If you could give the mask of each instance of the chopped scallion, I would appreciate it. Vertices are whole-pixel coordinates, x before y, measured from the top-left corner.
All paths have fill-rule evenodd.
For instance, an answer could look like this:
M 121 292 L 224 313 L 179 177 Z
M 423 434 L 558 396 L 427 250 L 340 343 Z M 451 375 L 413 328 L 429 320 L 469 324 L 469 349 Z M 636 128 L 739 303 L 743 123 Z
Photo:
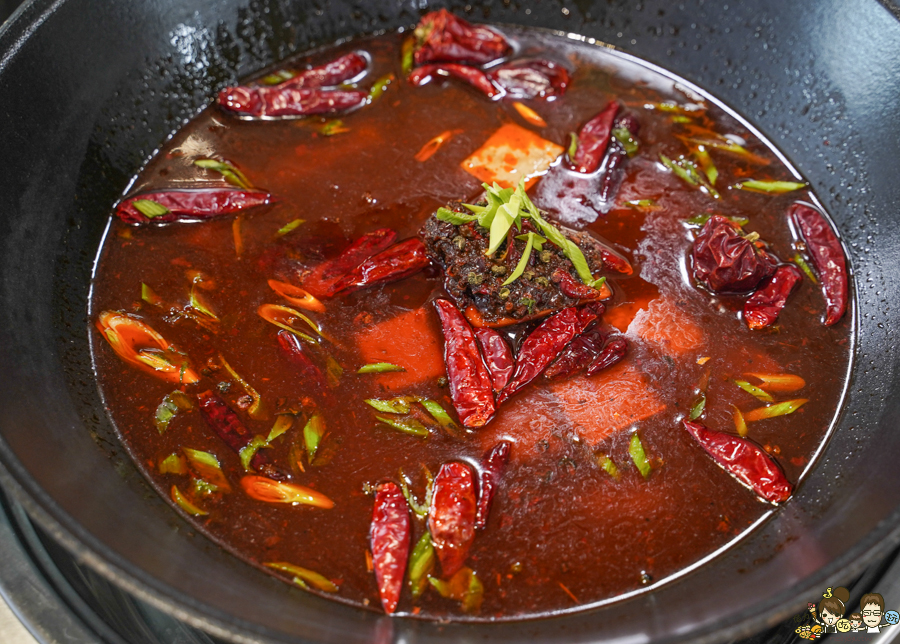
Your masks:
M 409 399 L 406 397 L 399 397 L 391 399 L 366 399 L 365 402 L 376 410 L 384 413 L 401 414 L 407 414 L 410 412 Z
M 778 181 L 756 180 L 751 179 L 737 183 L 734 187 L 740 189 L 769 194 L 782 194 L 798 190 L 807 187 L 807 183 L 803 183 L 788 181 Z
M 802 388 L 806 385 L 805 381 L 802 377 L 792 374 L 745 373 L 745 375 L 755 378 L 761 381 L 760 387 L 768 391 L 788 392 L 798 390 Z
M 231 164 L 211 159 L 196 159 L 193 164 L 204 169 L 212 170 L 221 174 L 225 181 L 240 188 L 250 190 L 253 186 L 243 173 Z
M 264 564 L 267 567 L 294 575 L 294 582 L 301 580 L 324 592 L 335 593 L 339 591 L 339 587 L 321 574 L 311 570 L 285 562 L 268 562 Z
M 637 153 L 639 149 L 639 144 L 627 127 L 621 126 L 612 130 L 612 135 L 622 146 L 628 156 L 631 157 Z
M 641 441 L 636 431 L 631 437 L 629 445 L 629 453 L 635 465 L 645 479 L 650 475 L 652 469 Z
M 224 492 L 229 492 L 231 487 L 221 468 L 220 464 L 216 456 L 208 452 L 186 448 L 182 448 L 190 466 L 198 476 L 218 489 Z
M 305 425 L 303 431 L 304 442 L 310 465 L 314 462 L 315 456 L 321 441 L 325 433 L 325 423 L 323 417 L 315 413 Z
M 796 399 L 770 405 L 750 411 L 744 414 L 744 419 L 748 422 L 752 422 L 790 414 L 797 410 L 809 400 L 807 399 Z
M 810 267 L 801 254 L 797 253 L 792 260 L 814 284 L 818 285 L 818 280 L 815 274 Z
M 428 577 L 435 568 L 436 560 L 436 554 L 430 534 L 427 530 L 415 545 L 410 556 L 408 566 L 408 585 L 413 599 L 418 598 L 428 586 Z
M 736 429 L 738 435 L 742 437 L 746 437 L 748 430 L 743 414 L 737 406 L 732 405 L 734 410 L 733 417 Z
M 178 488 L 177 486 L 173 485 L 171 489 L 171 497 L 176 504 L 189 514 L 193 516 L 205 516 L 209 513 L 195 505 L 184 496 Z
M 419 421 L 414 418 L 404 419 L 392 419 L 376 416 L 376 419 L 389 426 L 401 432 L 419 437 L 427 438 L 429 433 L 427 428 Z
M 570 160 L 574 160 L 577 153 L 578 145 L 579 141 L 577 135 L 573 132 L 569 133 L 570 138 L 570 142 L 567 150 L 567 154 Z
M 158 470 L 162 474 L 176 474 L 181 475 L 186 474 L 188 470 L 186 462 L 183 456 L 174 452 L 160 462 Z
M 151 219 L 160 216 L 168 214 L 170 212 L 168 208 L 155 201 L 147 199 L 137 199 L 131 202 L 132 206 L 145 216 Z
M 275 234 L 280 237 L 288 234 L 297 229 L 301 225 L 306 221 L 302 219 L 295 219 L 282 226 Z
M 772 396 L 763 390 L 744 380 L 734 380 L 733 383 L 743 390 L 760 400 L 769 403 L 773 402 Z
M 427 399 L 419 399 L 420 403 L 439 425 L 453 435 L 458 435 L 461 431 L 458 425 L 444 408 L 440 404 L 433 400 Z
M 695 420 L 700 417 L 703 413 L 705 409 L 706 403 L 706 396 L 703 394 L 701 394 L 690 410 L 689 417 L 690 420 Z
M 404 367 L 389 363 L 383 362 L 381 363 L 372 363 L 364 365 L 358 369 L 357 373 L 360 374 L 393 372 L 402 372 L 406 371 Z
M 261 449 L 269 447 L 267 439 L 260 435 L 255 435 L 246 446 L 241 449 L 239 453 L 240 459 L 245 471 L 253 471 L 251 464 L 252 459 L 257 453 Z
M 163 400 L 157 408 L 155 416 L 155 424 L 161 435 L 167 429 L 170 422 L 175 415 L 180 411 L 185 411 L 193 408 L 193 404 L 192 400 L 187 394 L 176 390 L 166 395 Z
M 596 461 L 599 467 L 605 471 L 608 475 L 617 480 L 619 479 L 619 471 L 613 460 L 607 454 L 600 454 L 596 456 Z
M 376 100 L 381 97 L 381 96 L 390 84 L 396 80 L 396 76 L 392 73 L 390 73 L 376 80 L 372 86 L 369 93 L 369 102 Z
M 281 413 L 277 415 L 276 420 L 266 439 L 267 444 L 271 442 L 285 433 L 293 426 L 294 418 L 292 414 Z

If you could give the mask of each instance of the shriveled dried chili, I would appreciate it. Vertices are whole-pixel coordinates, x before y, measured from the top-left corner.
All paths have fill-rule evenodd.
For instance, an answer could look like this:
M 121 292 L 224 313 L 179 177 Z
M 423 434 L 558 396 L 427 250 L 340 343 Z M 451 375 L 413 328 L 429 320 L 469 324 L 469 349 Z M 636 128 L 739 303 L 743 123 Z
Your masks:
M 551 276 L 551 280 L 559 286 L 561 292 L 568 297 L 578 300 L 594 300 L 599 299 L 602 295 L 601 291 L 585 284 L 580 281 L 575 279 L 568 271 L 561 269 L 556 269 Z
M 292 77 L 277 85 L 278 88 L 316 88 L 336 86 L 355 78 L 367 70 L 368 60 L 361 52 L 351 52 L 322 65 L 299 72 Z
M 417 87 L 427 83 L 429 79 L 438 76 L 453 76 L 471 85 L 489 98 L 497 97 L 502 92 L 482 70 L 472 67 L 451 63 L 431 64 L 414 69 L 408 77 L 408 82 Z
M 620 107 L 617 101 L 611 101 L 604 109 L 590 120 L 582 127 L 577 136 L 577 145 L 574 155 L 570 156 L 569 162 L 574 170 L 581 173 L 590 173 L 596 171 L 605 155 L 610 142 L 613 124 Z
M 514 369 L 514 358 L 510 346 L 500 333 L 488 327 L 482 327 L 473 329 L 481 348 L 483 357 L 491 376 L 494 390 L 499 391 L 505 387 Z
M 719 215 L 713 215 L 705 224 L 693 243 L 692 252 L 693 273 L 696 280 L 715 293 L 739 293 L 753 290 L 764 280 L 772 276 L 776 270 L 777 262 L 768 253 L 742 234 L 741 228 L 729 219 Z
M 699 422 L 684 420 L 684 426 L 705 451 L 726 471 L 741 483 L 752 490 L 763 499 L 772 503 L 780 503 L 786 501 L 792 493 L 793 486 L 786 478 L 780 467 L 764 450 L 748 439 L 726 433 L 711 430 Z
M 314 295 L 320 297 L 332 296 L 335 292 L 334 288 L 338 281 L 348 273 L 370 257 L 388 248 L 395 243 L 397 236 L 396 231 L 386 228 L 382 228 L 367 233 L 356 240 L 338 256 L 319 265 L 303 280 L 303 286 Z
M 471 468 L 463 463 L 453 462 L 443 464 L 434 481 L 433 494 L 428 517 L 428 527 L 441 567 L 443 577 L 448 578 L 455 574 L 464 564 L 475 535 L 475 523 L 477 510 L 474 478 Z
M 623 359 L 627 351 L 627 341 L 622 336 L 609 340 L 602 350 L 588 365 L 586 373 L 589 377 L 599 372 L 616 364 Z
M 420 271 L 428 265 L 429 261 L 424 244 L 417 238 L 409 238 L 390 247 L 372 256 L 364 261 L 357 267 L 349 272 L 334 285 L 334 293 L 348 292 L 370 286 L 399 280 L 410 276 Z
M 208 391 L 198 394 L 199 410 L 207 424 L 237 455 L 252 442 L 253 437 L 237 415 L 227 404 L 224 400 L 212 391 Z M 276 480 L 281 480 L 288 478 L 286 474 L 270 463 L 268 458 L 262 451 L 257 451 L 250 461 L 250 466 L 256 471 Z
M 558 312 L 546 320 L 527 336 L 516 358 L 516 367 L 513 377 L 505 389 L 499 394 L 497 402 L 498 406 L 543 373 L 544 369 L 563 351 L 574 338 L 585 330 L 598 316 L 595 309 L 589 305 L 580 310 L 574 307 L 569 307 Z
M 319 395 L 327 394 L 327 380 L 323 372 L 315 363 L 308 354 L 308 350 L 296 335 L 282 329 L 277 334 L 277 339 L 282 352 L 297 366 L 305 384 L 310 383 Z
M 243 86 L 227 87 L 219 92 L 218 104 L 225 110 L 247 117 L 262 118 L 292 117 L 323 114 L 345 111 L 361 106 L 368 101 L 368 92 L 359 90 L 331 90 L 303 87 L 295 88 L 279 85 L 268 87 L 249 87 Z
M 765 328 L 775 323 L 779 314 L 785 305 L 790 294 L 802 279 L 802 274 L 799 269 L 790 264 L 785 264 L 778 267 L 775 273 L 768 283 L 753 293 L 744 304 L 743 315 L 750 329 L 757 330 Z
M 506 97 L 515 100 L 528 100 L 539 98 L 559 97 L 564 94 L 568 86 L 570 78 L 568 70 L 564 67 L 554 62 L 543 59 L 520 59 L 491 68 L 488 73 L 489 79 L 498 87 L 504 91 Z
M 165 190 L 144 193 L 125 199 L 116 206 L 116 214 L 123 222 L 141 224 L 150 222 L 157 223 L 167 223 L 173 221 L 207 219 L 222 215 L 232 214 L 251 208 L 268 204 L 275 201 L 270 193 L 258 190 L 244 190 L 228 188 L 181 190 Z
M 482 459 L 479 477 L 479 485 L 477 507 L 474 525 L 475 529 L 485 529 L 495 493 L 509 459 L 511 448 L 511 443 L 507 441 L 500 441 L 487 452 Z
M 802 236 L 821 284 L 826 303 L 825 325 L 829 326 L 837 323 L 845 313 L 848 299 L 848 274 L 844 252 L 839 239 L 823 215 L 818 210 L 801 203 L 795 203 L 788 209 L 788 217 L 792 220 Z
M 445 9 L 428 13 L 422 17 L 415 30 L 417 43 L 414 53 L 414 61 L 417 66 L 429 63 L 466 63 L 482 65 L 503 57 L 511 47 L 502 35 L 486 27 L 474 25 L 452 14 Z
M 447 299 L 437 299 L 434 303 L 441 321 L 444 340 L 444 356 L 453 404 L 463 425 L 470 428 L 481 427 L 491 419 L 496 409 L 491 376 L 479 350 L 475 335 L 462 313 Z
M 379 485 L 376 490 L 372 522 L 370 528 L 370 538 L 373 566 L 383 608 L 388 615 L 395 611 L 403 585 L 410 545 L 411 530 L 408 505 L 399 486 L 392 482 L 386 482 Z
M 570 377 L 582 370 L 601 354 L 604 345 L 605 335 L 599 328 L 594 327 L 576 338 L 567 346 L 559 356 L 543 373 L 543 377 L 547 380 L 553 380 Z

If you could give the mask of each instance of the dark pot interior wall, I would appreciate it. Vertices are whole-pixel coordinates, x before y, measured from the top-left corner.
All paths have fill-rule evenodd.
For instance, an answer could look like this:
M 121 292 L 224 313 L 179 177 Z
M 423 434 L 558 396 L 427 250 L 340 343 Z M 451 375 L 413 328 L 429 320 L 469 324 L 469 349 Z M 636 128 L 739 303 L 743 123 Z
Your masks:
M 573 619 L 496 628 L 449 626 L 441 632 L 429 625 L 385 620 L 301 593 L 250 569 L 202 540 L 144 485 L 127 461 L 111 457 L 117 448 L 92 381 L 86 345 L 85 296 L 91 264 L 109 207 L 157 144 L 205 102 L 219 85 L 296 50 L 361 31 L 413 23 L 426 4 L 375 0 L 367 2 L 253 2 L 157 0 L 143 3 L 100 3 L 71 0 L 49 12 L 50 1 L 40 0 L 22 18 L 36 21 L 43 10 L 52 14 L 0 71 L 0 309 L 0 451 L 34 511 L 80 555 L 122 583 L 196 622 L 253 633 L 262 627 L 330 641 L 371 641 L 381 632 L 420 642 L 454 638 L 592 641 L 600 623 L 608 638 L 641 631 L 652 637 L 700 641 L 694 635 L 722 636 L 721 627 L 743 632 L 802 608 L 797 596 L 841 583 L 892 537 L 900 495 L 900 472 L 893 463 L 900 446 L 897 404 L 889 395 L 894 389 L 898 348 L 891 342 L 898 319 L 890 304 L 898 296 L 900 187 L 894 179 L 900 109 L 900 24 L 874 0 L 759 1 L 755 2 L 584 0 L 570 2 L 488 3 L 471 17 L 586 33 L 668 67 L 712 91 L 756 123 L 810 179 L 844 234 L 858 283 L 860 345 L 848 410 L 822 461 L 785 509 L 753 538 L 703 570 L 652 595 Z M 258 607 L 249 607 L 245 597 L 259 597 Z M 19 44 L 6 36 L 0 49 Z M 695 601 L 713 593 L 716 602 Z

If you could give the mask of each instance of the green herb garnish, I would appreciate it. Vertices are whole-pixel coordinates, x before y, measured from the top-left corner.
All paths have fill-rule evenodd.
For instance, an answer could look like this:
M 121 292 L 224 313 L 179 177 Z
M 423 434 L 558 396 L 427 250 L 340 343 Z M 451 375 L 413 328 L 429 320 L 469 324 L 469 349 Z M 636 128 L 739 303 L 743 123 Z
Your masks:
M 294 420 L 293 414 L 289 413 L 279 413 L 274 424 L 267 437 L 265 442 L 270 443 L 277 438 L 285 433 L 293 426 Z
M 160 434 L 165 432 L 170 422 L 179 411 L 189 410 L 193 408 L 193 403 L 191 399 L 187 394 L 176 390 L 166 395 L 156 410 L 154 422 Z
M 651 199 L 643 199 L 639 200 L 634 200 L 626 201 L 625 204 L 627 207 L 638 210 L 654 210 L 658 208 L 655 201 Z
M 427 438 L 429 433 L 427 428 L 419 421 L 413 418 L 405 419 L 392 419 L 376 416 L 377 420 L 401 432 L 419 437 Z
M 521 257 L 514 270 L 501 286 L 506 286 L 510 284 L 520 277 L 524 272 L 528 264 L 531 254 L 533 248 L 540 252 L 544 243 L 547 239 L 533 232 L 530 232 L 525 235 L 516 236 L 517 239 L 526 241 L 526 245 Z
M 366 399 L 365 402 L 376 410 L 384 413 L 399 414 L 407 414 L 410 412 L 409 399 L 406 397 L 399 397 L 391 399 Z
M 416 41 L 415 36 L 409 36 L 403 41 L 401 49 L 401 66 L 404 76 L 408 76 L 412 70 L 414 62 L 414 52 Z
M 639 146 L 638 141 L 633 136 L 627 127 L 622 126 L 612 129 L 612 135 L 622 146 L 628 156 L 631 157 L 638 152 Z
M 344 126 L 343 120 L 337 119 L 332 119 L 323 124 L 319 131 L 323 135 L 329 137 L 341 133 L 345 133 L 350 131 L 350 129 Z
M 747 422 L 751 422 L 790 414 L 798 409 L 808 401 L 808 399 L 797 399 L 774 404 L 753 410 L 742 415 Z
M 460 428 L 445 409 L 438 403 L 432 400 L 419 398 L 419 402 L 434 419 L 439 425 L 450 433 L 456 435 L 460 434 Z
M 158 202 L 147 199 L 137 199 L 131 202 L 131 205 L 143 215 L 151 219 L 160 216 L 165 215 L 170 213 L 170 210 Z
M 183 456 L 174 452 L 160 462 L 158 470 L 162 474 L 176 474 L 181 475 L 186 474 L 188 470 L 186 462 Z
M 324 592 L 335 593 L 339 591 L 339 587 L 331 581 L 319 573 L 299 566 L 283 562 L 270 562 L 263 564 L 267 567 L 294 575 L 293 583 L 305 588 L 307 583 Z
M 266 85 L 277 85 L 293 78 L 294 78 L 295 74 L 287 70 L 278 70 L 260 79 L 260 83 Z
M 701 145 L 695 150 L 694 155 L 697 159 L 700 167 L 703 171 L 711 185 L 715 185 L 718 175 L 718 171 L 708 152 L 706 151 L 705 147 Z
M 304 442 L 310 464 L 312 464 L 314 460 L 316 452 L 325 433 L 325 425 L 324 420 L 319 414 L 314 414 L 305 425 L 303 431 Z
M 701 394 L 690 410 L 689 417 L 690 420 L 695 420 L 700 417 L 703 413 L 705 409 L 706 403 L 706 396 L 703 394 Z
M 798 253 L 796 253 L 792 260 L 803 272 L 814 284 L 818 285 L 818 281 L 815 274 L 811 268 L 802 256 Z
M 413 599 L 418 598 L 428 586 L 428 577 L 435 568 L 436 556 L 430 533 L 426 531 L 415 545 L 410 556 L 408 566 L 408 585 Z
M 807 183 L 803 183 L 788 181 L 778 181 L 756 180 L 751 179 L 737 183 L 734 187 L 738 189 L 770 194 L 782 194 L 798 190 L 807 187 Z
M 650 475 L 652 469 L 641 441 L 637 433 L 633 433 L 631 437 L 629 445 L 629 453 L 635 465 L 645 479 Z
M 373 363 L 364 365 L 358 369 L 357 373 L 360 374 L 377 373 L 398 372 L 402 372 L 406 371 L 404 367 L 385 362 Z
M 684 157 L 674 160 L 660 153 L 659 157 L 663 165 L 688 184 L 695 187 L 701 187 L 711 196 L 716 199 L 720 199 L 720 195 L 712 185 L 705 174 L 701 174 L 696 164 L 692 161 Z
M 435 216 L 438 220 L 447 222 L 457 226 L 479 219 L 478 215 L 463 213 L 452 211 L 444 207 L 441 207 L 436 211 Z
M 174 502 L 186 512 L 193 516 L 202 516 L 209 515 L 207 511 L 203 510 L 188 500 L 180 491 L 177 486 L 173 485 L 171 489 L 171 496 Z
M 296 229 L 306 221 L 302 219 L 294 219 L 286 224 L 277 231 L 276 235 L 280 237 L 286 235 L 290 233 Z
M 372 86 L 369 93 L 369 100 L 370 102 L 378 99 L 384 92 L 390 84 L 396 80 L 395 74 L 391 73 L 376 80 Z
M 426 481 L 425 497 L 423 502 L 420 503 L 411 492 L 409 488 L 410 482 L 402 470 L 399 471 L 399 475 L 401 491 L 410 508 L 415 514 L 421 518 L 427 516 L 431 503 L 433 495 L 433 484 L 434 480 L 432 475 L 428 468 L 423 466 L 423 471 Z
M 164 303 L 161 297 L 148 285 L 142 282 L 141 287 L 141 299 L 150 304 L 156 306 L 162 306 Z
M 577 152 L 579 141 L 577 134 L 573 132 L 569 132 L 570 142 L 567 150 L 567 154 L 570 160 L 574 160 Z
M 617 480 L 619 479 L 619 471 L 613 460 L 608 455 L 600 454 L 596 456 L 596 463 L 608 474 L 613 478 Z
M 746 392 L 752 395 L 762 401 L 771 403 L 774 400 L 770 394 L 746 381 L 742 380 L 734 380 L 733 383 Z
M 259 450 L 264 448 L 268 448 L 269 444 L 267 439 L 260 435 L 255 435 L 247 445 L 241 449 L 239 453 L 240 459 L 245 471 L 253 471 L 253 468 L 251 468 L 250 463 Z
M 193 164 L 199 167 L 220 173 L 224 179 L 228 183 L 247 190 L 252 189 L 252 185 L 245 175 L 235 167 L 227 162 L 223 162 L 212 159 L 196 159 Z

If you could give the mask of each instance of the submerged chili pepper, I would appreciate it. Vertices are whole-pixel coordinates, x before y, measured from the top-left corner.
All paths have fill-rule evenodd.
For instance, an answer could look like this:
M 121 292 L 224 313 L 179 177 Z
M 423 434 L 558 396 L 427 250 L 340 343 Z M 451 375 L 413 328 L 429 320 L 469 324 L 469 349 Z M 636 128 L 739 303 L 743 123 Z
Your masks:
M 582 173 L 591 173 L 597 170 L 609 146 L 614 120 L 621 106 L 615 101 L 611 101 L 604 109 L 585 124 L 581 129 L 577 137 L 577 146 L 574 155 L 569 160 L 573 170 Z
M 473 526 L 477 529 L 485 529 L 490 510 L 496 490 L 509 459 L 510 455 L 511 443 L 507 441 L 500 441 L 485 454 L 481 463 L 481 470 L 479 476 L 479 489 L 476 516 Z
M 414 69 L 408 77 L 409 82 L 416 87 L 426 84 L 430 78 L 437 76 L 453 76 L 471 85 L 491 99 L 503 92 L 499 89 L 484 72 L 476 68 L 457 64 L 445 63 L 443 64 L 430 64 Z
M 802 236 L 805 242 L 814 267 L 818 273 L 826 303 L 825 325 L 832 325 L 838 322 L 845 313 L 848 299 L 848 275 L 845 255 L 839 239 L 825 218 L 818 210 L 800 203 L 795 203 L 788 209 L 788 217 L 792 220 Z
M 765 328 L 775 323 L 780 312 L 786 304 L 787 299 L 796 286 L 802 279 L 802 274 L 799 269 L 789 263 L 780 266 L 767 284 L 753 293 L 745 303 L 743 310 L 744 318 L 750 329 L 757 330 Z
M 607 158 L 603 176 L 600 183 L 600 198 L 605 201 L 609 201 L 616 191 L 622 175 L 620 169 L 626 161 L 629 155 L 628 151 L 618 138 L 613 138 L 607 148 Z M 616 118 L 612 127 L 613 132 L 622 129 L 627 130 L 630 137 L 635 137 L 639 130 L 639 123 L 634 116 L 626 114 Z
M 252 442 L 253 437 L 237 415 L 219 396 L 211 390 L 198 394 L 199 408 L 202 416 L 208 425 L 237 455 Z M 271 464 L 263 452 L 257 451 L 250 461 L 251 467 L 258 472 L 276 480 L 283 480 L 288 476 Z
M 373 255 L 343 277 L 334 286 L 334 293 L 348 292 L 377 284 L 395 281 L 411 276 L 426 267 L 430 262 L 424 245 L 419 238 L 413 237 L 398 243 L 377 254 Z
M 764 280 L 772 276 L 778 264 L 766 251 L 757 247 L 753 242 L 742 235 L 740 227 L 725 217 L 714 214 L 704 225 L 693 244 L 692 251 L 693 274 L 696 280 L 715 293 L 738 293 L 753 290 Z
M 370 257 L 390 247 L 396 240 L 397 234 L 393 229 L 383 228 L 367 233 L 355 241 L 338 256 L 319 265 L 304 279 L 303 286 L 314 295 L 320 297 L 333 296 L 336 283 L 348 273 Z
M 441 322 L 444 339 L 444 358 L 447 371 L 453 405 L 463 425 L 470 428 L 481 427 L 491 419 L 496 409 L 491 376 L 479 350 L 475 335 L 462 313 L 447 299 L 437 299 L 434 303 Z
M 499 391 L 505 387 L 514 369 L 514 358 L 510 346 L 496 330 L 485 327 L 475 328 L 474 332 L 479 342 L 486 365 L 490 373 L 494 390 Z
M 488 73 L 489 79 L 498 87 L 504 91 L 507 97 L 516 100 L 528 100 L 537 98 L 558 97 L 564 94 L 568 86 L 570 78 L 568 70 L 556 63 L 542 59 L 520 59 L 492 68 Z
M 363 105 L 368 99 L 368 92 L 357 90 L 328 90 L 316 88 L 295 88 L 279 85 L 270 87 L 251 87 L 241 86 L 224 88 L 219 94 L 218 103 L 223 109 L 243 116 L 259 118 L 294 117 L 330 113 L 344 111 Z
M 337 86 L 358 76 L 367 70 L 368 60 L 363 54 L 357 52 L 351 52 L 320 66 L 299 72 L 291 78 L 277 85 L 278 88 L 318 88 L 330 86 Z
M 503 57 L 511 47 L 502 35 L 486 27 L 474 25 L 452 14 L 445 9 L 441 9 L 424 15 L 415 29 L 417 46 L 413 56 L 416 66 L 434 62 L 467 63 L 482 65 Z
M 603 332 L 595 327 L 574 339 L 562 352 L 556 360 L 544 371 L 543 376 L 546 380 L 554 380 L 569 377 L 584 369 L 596 358 L 601 355 L 605 339 Z
M 622 337 L 618 337 L 610 340 L 602 350 L 589 364 L 586 372 L 588 376 L 592 376 L 599 372 L 616 364 L 623 359 L 627 351 L 627 341 Z
M 125 223 L 165 223 L 181 220 L 209 219 L 221 215 L 225 215 L 274 202 L 273 198 L 268 192 L 256 190 L 242 190 L 227 188 L 216 189 L 170 190 L 149 192 L 130 197 L 119 203 L 116 208 L 116 215 Z
M 598 299 L 602 296 L 602 292 L 577 280 L 566 271 L 562 269 L 556 269 L 551 276 L 552 281 L 558 284 L 561 292 L 568 297 L 577 300 L 594 300 Z
M 575 337 L 581 333 L 598 317 L 597 310 L 587 305 L 580 310 L 574 307 L 569 307 L 558 312 L 539 325 L 525 340 L 516 359 L 516 368 L 512 379 L 505 389 L 499 394 L 497 404 L 502 403 L 543 373 L 547 367 L 568 345 Z
M 387 482 L 379 485 L 376 490 L 375 501 L 370 533 L 373 566 L 383 608 L 388 615 L 395 611 L 403 585 L 409 550 L 411 532 L 408 506 L 400 488 L 394 482 Z
M 778 464 L 762 449 L 750 440 L 722 432 L 712 431 L 699 422 L 683 420 L 685 427 L 706 452 L 724 469 L 741 483 L 752 490 L 762 498 L 772 503 L 780 503 L 785 501 L 791 496 L 793 485 L 787 480 Z
M 282 329 L 277 334 L 277 339 L 282 351 L 298 368 L 303 379 L 312 383 L 316 391 L 321 395 L 327 393 L 327 380 L 324 374 L 308 355 L 308 351 L 298 337 L 294 334 Z
M 474 538 L 476 514 L 476 500 L 474 478 L 471 469 L 465 464 L 454 462 L 443 465 L 434 481 L 433 496 L 428 518 L 428 527 L 440 563 L 443 577 L 448 578 L 455 574 L 463 566 Z

